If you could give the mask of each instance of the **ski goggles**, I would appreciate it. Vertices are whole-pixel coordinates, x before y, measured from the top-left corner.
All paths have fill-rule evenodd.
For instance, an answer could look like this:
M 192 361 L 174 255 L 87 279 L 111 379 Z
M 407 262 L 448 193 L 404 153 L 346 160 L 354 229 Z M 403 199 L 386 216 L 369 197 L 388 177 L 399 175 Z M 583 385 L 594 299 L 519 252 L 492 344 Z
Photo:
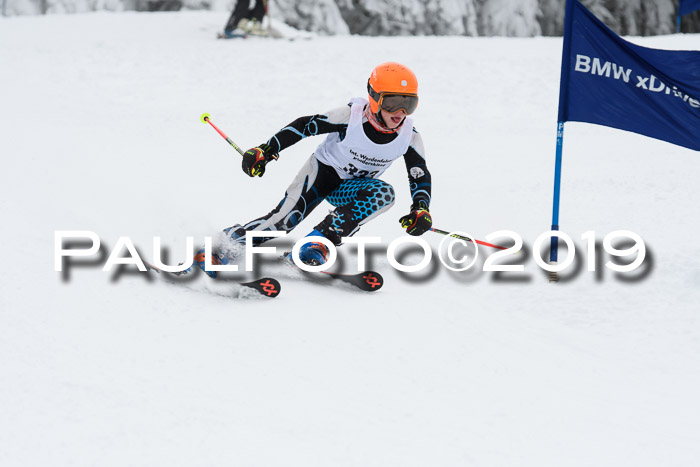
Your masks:
M 406 114 L 410 115 L 416 110 L 419 100 L 417 95 L 409 94 L 390 94 L 381 93 L 378 102 L 379 107 L 383 110 L 389 113 L 394 113 L 403 110 Z
M 403 109 L 407 114 L 411 114 L 416 110 L 418 103 L 418 96 L 414 94 L 405 94 L 385 92 L 378 93 L 368 84 L 368 92 L 372 99 L 373 99 L 377 102 L 379 107 L 389 113 L 393 113 Z

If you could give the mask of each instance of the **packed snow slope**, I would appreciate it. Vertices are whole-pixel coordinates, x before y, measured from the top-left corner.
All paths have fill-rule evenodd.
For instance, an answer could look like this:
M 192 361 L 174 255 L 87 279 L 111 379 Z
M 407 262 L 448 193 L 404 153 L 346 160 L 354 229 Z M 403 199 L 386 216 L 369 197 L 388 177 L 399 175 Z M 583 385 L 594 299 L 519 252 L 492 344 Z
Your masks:
M 0 465 L 5 466 L 372 466 L 553 466 L 692 466 L 700 456 L 700 261 L 698 201 L 700 154 L 646 137 L 592 125 L 566 124 L 561 227 L 576 243 L 577 261 L 556 285 L 532 259 L 533 242 L 550 225 L 561 39 L 363 38 L 216 41 L 214 34 L 225 20 L 221 13 L 183 12 L 168 14 L 94 14 L 3 19 L 0 23 L 0 151 L 3 161 L 0 203 L 5 264 L 0 273 Z M 373 294 L 307 277 L 273 260 L 261 260 L 255 273 L 279 277 L 283 290 L 278 299 L 250 298 L 228 281 L 216 283 L 203 276 L 188 284 L 171 284 L 129 268 L 100 271 L 120 237 L 129 237 L 146 259 L 153 259 L 152 237 L 159 236 L 173 263 L 184 259 L 187 235 L 199 244 L 225 227 L 265 214 L 279 202 L 288 183 L 323 137 L 309 138 L 286 150 L 262 178 L 250 179 L 240 171 L 240 156 L 199 117 L 205 111 L 240 147 L 256 146 L 298 116 L 323 112 L 364 94 L 370 69 L 387 59 L 407 63 L 419 76 L 421 103 L 415 115 L 434 182 L 432 212 L 436 228 L 465 231 L 479 239 L 504 228 L 519 233 L 528 249 L 508 261 L 525 265 L 524 272 L 496 274 L 480 271 L 487 249 L 473 270 L 454 274 L 434 259 L 425 271 L 399 275 L 385 258 L 388 244 L 405 235 L 397 221 L 411 205 L 403 161 L 398 161 L 385 175 L 398 191 L 394 208 L 365 227 L 358 235 L 382 237 L 368 262 L 388 280 L 383 289 Z M 602 253 L 596 272 L 587 272 L 585 231 L 596 231 L 596 241 L 621 228 L 640 234 L 649 251 L 640 271 L 620 275 L 603 266 L 610 256 Z M 54 231 L 91 230 L 102 239 L 103 255 L 70 262 L 64 274 L 54 271 Z M 648 47 L 697 49 L 697 35 L 631 39 Z M 330 209 L 324 203 L 286 240 L 275 240 L 279 252 L 307 233 Z M 354 268 L 353 246 L 340 248 L 346 270 Z M 417 263 L 422 255 L 412 250 L 399 255 L 405 264 Z M 436 250 L 443 237 L 430 232 L 423 237 Z

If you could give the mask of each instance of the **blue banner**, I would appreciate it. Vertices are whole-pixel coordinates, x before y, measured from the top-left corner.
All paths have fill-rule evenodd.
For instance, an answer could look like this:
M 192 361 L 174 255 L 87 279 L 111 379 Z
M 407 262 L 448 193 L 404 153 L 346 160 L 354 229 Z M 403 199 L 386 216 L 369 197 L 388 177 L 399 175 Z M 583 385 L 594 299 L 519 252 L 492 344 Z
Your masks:
M 700 0 L 679 0 L 679 16 L 683 16 L 693 12 L 700 9 Z
M 700 51 L 671 51 L 646 48 L 625 41 L 600 21 L 577 0 L 567 0 L 560 89 L 559 122 L 574 121 L 598 124 L 641 134 L 700 151 Z

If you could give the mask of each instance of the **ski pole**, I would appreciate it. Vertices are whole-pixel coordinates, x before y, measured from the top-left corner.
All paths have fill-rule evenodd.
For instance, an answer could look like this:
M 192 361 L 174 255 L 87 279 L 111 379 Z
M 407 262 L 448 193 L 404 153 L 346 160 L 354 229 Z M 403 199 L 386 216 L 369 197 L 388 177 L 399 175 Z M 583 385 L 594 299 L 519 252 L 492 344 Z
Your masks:
M 237 145 L 224 133 L 212 122 L 208 113 L 203 113 L 199 119 L 204 123 L 208 123 L 228 142 L 240 155 L 244 155 L 244 151 L 242 151 L 238 145 Z
M 469 238 L 461 235 L 455 234 L 450 234 L 450 232 L 445 231 L 433 228 L 429 230 L 439 234 L 446 235 L 467 241 L 473 241 L 478 244 L 498 249 L 504 250 L 507 248 L 501 246 L 474 239 Z

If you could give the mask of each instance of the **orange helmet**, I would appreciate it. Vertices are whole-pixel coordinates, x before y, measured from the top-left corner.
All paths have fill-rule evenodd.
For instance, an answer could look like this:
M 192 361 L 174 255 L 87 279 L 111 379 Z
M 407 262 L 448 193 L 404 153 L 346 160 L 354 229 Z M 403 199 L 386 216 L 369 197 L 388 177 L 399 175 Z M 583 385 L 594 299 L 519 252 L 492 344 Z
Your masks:
M 407 66 L 394 62 L 387 62 L 379 65 L 372 71 L 367 85 L 369 96 L 370 110 L 375 114 L 379 113 L 380 108 L 392 113 L 402 109 L 408 114 L 414 113 L 418 103 L 418 85 L 416 76 Z

